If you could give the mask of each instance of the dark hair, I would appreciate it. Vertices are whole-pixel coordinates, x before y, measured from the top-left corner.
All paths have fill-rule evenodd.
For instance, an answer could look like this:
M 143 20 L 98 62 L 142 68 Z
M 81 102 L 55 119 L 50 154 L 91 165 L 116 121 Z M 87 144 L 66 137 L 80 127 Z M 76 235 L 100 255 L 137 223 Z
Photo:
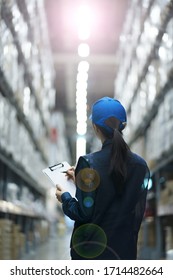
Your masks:
M 123 138 L 122 132 L 121 129 L 123 128 L 119 127 L 122 125 L 119 120 L 113 117 L 111 117 L 105 121 L 105 124 L 109 127 L 113 129 L 113 133 L 112 134 L 107 132 L 106 130 L 99 126 L 99 128 L 103 134 L 106 138 L 111 138 L 112 140 L 112 145 L 110 163 L 110 173 L 114 181 L 116 182 L 117 190 L 120 193 L 122 193 L 124 182 L 126 178 L 127 174 L 127 160 L 130 149 L 129 147 Z

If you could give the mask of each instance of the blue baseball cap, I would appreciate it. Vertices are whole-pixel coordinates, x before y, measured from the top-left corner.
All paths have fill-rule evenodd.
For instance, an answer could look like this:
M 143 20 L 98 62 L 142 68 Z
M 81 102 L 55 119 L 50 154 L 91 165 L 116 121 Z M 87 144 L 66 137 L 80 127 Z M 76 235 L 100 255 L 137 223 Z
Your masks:
M 95 102 L 92 107 L 92 113 L 90 117 L 90 118 L 94 124 L 98 125 L 106 129 L 107 131 L 112 132 L 112 129 L 107 125 L 106 125 L 105 121 L 111 117 L 113 117 L 119 120 L 120 121 L 120 125 L 119 129 L 122 130 L 123 130 L 127 121 L 127 118 L 125 109 L 121 103 L 117 100 L 109 97 L 103 97 Z

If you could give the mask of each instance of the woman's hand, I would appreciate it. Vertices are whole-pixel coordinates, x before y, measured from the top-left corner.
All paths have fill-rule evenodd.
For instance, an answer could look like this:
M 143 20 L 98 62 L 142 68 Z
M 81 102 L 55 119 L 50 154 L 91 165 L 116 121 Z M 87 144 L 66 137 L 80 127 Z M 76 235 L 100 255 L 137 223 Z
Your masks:
M 74 184 L 75 182 L 75 168 L 73 165 L 71 168 L 67 170 L 66 175 L 68 180 L 71 180 L 69 179 L 73 180 Z
M 65 192 L 67 191 L 63 189 L 60 185 L 56 185 L 56 193 L 55 194 L 58 201 L 62 203 L 61 195 Z

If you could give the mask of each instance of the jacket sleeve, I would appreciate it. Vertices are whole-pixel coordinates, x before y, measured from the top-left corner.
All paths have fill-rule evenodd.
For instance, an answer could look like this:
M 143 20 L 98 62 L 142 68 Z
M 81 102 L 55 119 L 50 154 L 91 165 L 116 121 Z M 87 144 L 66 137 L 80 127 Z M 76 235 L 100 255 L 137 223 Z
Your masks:
M 61 197 L 62 201 L 62 207 L 64 214 L 68 216 L 71 219 L 78 222 L 89 222 L 93 212 L 94 206 L 95 191 L 89 192 L 85 192 L 81 190 L 77 185 L 76 194 L 76 198 L 74 198 L 67 192 L 63 193 Z M 88 168 L 90 167 L 89 163 L 84 157 L 80 157 L 77 164 L 75 172 L 75 176 L 84 168 Z

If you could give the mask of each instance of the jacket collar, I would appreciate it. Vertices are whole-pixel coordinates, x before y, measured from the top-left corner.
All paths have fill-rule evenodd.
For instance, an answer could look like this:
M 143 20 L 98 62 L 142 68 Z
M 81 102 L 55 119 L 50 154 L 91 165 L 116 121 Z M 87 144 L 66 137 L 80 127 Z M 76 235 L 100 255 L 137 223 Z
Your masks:
M 102 146 L 102 150 L 103 149 L 107 146 L 112 144 L 112 139 L 107 139 L 103 142 Z

